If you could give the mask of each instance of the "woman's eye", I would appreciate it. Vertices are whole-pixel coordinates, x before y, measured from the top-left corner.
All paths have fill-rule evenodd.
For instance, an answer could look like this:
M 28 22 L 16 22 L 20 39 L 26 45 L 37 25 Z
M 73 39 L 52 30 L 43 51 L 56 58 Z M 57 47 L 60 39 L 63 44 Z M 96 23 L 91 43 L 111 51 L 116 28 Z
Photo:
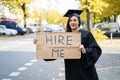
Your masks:
M 73 21 L 77 21 L 75 18 Z
M 72 20 L 69 21 L 72 22 Z
M 70 20 L 70 22 L 74 21 L 74 22 L 78 21 L 75 19 L 74 20 Z

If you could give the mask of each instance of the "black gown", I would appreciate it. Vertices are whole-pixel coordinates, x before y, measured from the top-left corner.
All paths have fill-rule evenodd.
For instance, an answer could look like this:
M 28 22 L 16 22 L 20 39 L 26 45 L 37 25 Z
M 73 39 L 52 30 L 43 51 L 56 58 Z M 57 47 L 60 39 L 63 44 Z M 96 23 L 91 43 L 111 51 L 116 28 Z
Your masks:
M 91 33 L 91 32 L 83 30 L 79 30 L 80 33 L 81 31 L 81 44 L 83 44 L 86 50 L 86 53 L 81 55 L 81 59 L 66 59 L 64 60 L 65 64 L 65 80 L 99 80 L 98 77 L 95 66 L 95 64 L 100 56 L 102 52 L 101 48 L 99 46 Z M 52 61 L 56 59 L 54 59 L 43 59 L 46 61 Z
M 65 76 L 66 80 L 99 80 L 98 77 L 95 66 L 95 64 L 100 56 L 102 51 L 101 52 L 101 48 L 99 46 L 91 33 L 91 32 L 83 30 L 79 30 L 80 33 L 81 31 L 81 44 L 83 44 L 86 50 L 86 53 L 81 55 L 81 59 L 66 59 L 64 60 L 65 64 Z

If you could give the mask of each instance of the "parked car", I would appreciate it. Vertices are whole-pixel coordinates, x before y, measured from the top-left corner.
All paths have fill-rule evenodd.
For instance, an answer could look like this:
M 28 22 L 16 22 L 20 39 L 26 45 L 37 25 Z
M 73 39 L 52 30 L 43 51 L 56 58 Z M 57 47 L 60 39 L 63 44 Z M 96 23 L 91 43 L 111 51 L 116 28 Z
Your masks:
M 52 32 L 64 32 L 64 28 L 63 28 L 58 25 L 49 25 L 49 26 L 52 30 Z
M 41 25 L 40 29 L 41 28 L 44 32 L 64 32 L 65 31 L 64 28 L 60 27 L 59 25 L 55 25 L 51 24 L 52 25 Z
M 48 32 L 52 32 L 53 30 L 48 26 L 50 25 L 44 24 L 46 25 L 41 25 L 40 27 L 41 31 Z
M 105 32 L 104 34 L 109 37 L 115 37 L 118 38 L 116 37 L 120 38 L 120 32 Z
M 47 26 L 44 26 L 43 29 L 44 32 L 53 32 L 53 29 Z
M 0 34 L 7 35 L 17 35 L 17 31 L 12 29 L 7 29 L 5 25 L 0 25 Z
M 35 26 L 28 26 L 26 27 L 27 29 L 27 33 L 34 33 L 38 32 L 38 28 Z
M 97 28 L 105 32 L 104 34 L 109 37 L 112 37 L 110 36 L 115 37 L 120 37 L 120 25 L 117 23 L 98 23 L 94 25 L 93 29 L 96 29 Z
M 18 23 L 14 21 L 4 20 L 5 21 L 1 21 L 0 24 L 1 25 L 5 25 L 6 27 L 6 28 L 10 29 L 17 30 L 18 34 L 24 35 L 26 32 L 27 31 L 24 27 L 20 26 L 19 25 Z

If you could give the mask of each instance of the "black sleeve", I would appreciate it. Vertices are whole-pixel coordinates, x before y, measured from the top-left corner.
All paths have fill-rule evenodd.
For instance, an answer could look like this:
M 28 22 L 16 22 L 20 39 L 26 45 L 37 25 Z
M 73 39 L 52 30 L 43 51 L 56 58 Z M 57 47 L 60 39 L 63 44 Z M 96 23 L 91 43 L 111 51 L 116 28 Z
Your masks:
M 100 56 L 102 52 L 101 48 L 99 46 L 91 33 L 92 32 L 89 32 L 86 37 L 87 37 L 87 47 L 85 47 L 86 51 L 86 52 L 84 55 L 83 53 L 81 57 L 82 59 L 82 65 L 85 67 L 83 68 L 88 68 L 96 63 Z
M 57 59 L 55 59 L 42 59 L 45 61 L 53 61 Z

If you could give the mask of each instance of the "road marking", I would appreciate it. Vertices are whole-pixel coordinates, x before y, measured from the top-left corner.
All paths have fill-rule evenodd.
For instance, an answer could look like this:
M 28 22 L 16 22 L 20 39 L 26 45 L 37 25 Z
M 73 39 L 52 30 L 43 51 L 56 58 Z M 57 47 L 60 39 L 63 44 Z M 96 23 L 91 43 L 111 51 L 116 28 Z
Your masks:
M 34 63 L 26 63 L 25 66 L 30 66 Z
M 19 72 L 12 72 L 12 73 L 8 75 L 10 76 L 17 76 L 21 73 Z
M 11 79 L 1 79 L 4 80 L 13 80 Z
M 26 70 L 28 67 L 29 66 L 34 65 L 32 64 L 38 61 L 36 59 L 32 59 L 31 61 L 30 59 L 30 62 L 25 64 L 24 66 L 28 66 L 26 67 L 21 67 L 16 70 L 22 71 Z M 13 72 L 8 75 L 10 76 L 14 76 L 14 77 L 19 75 L 21 72 Z M 12 80 L 10 79 L 1 79 L 4 80 Z M 43 69 L 40 69 L 40 71 L 43 71 Z
M 18 70 L 22 70 L 23 71 L 27 69 L 27 67 L 21 67 L 19 68 L 18 69 Z
M 36 59 L 32 59 L 32 60 L 29 61 L 31 62 L 37 62 L 37 60 Z
M 113 66 L 109 67 L 101 68 L 97 68 L 97 71 L 100 71 L 112 69 L 120 69 L 120 66 L 111 67 Z

